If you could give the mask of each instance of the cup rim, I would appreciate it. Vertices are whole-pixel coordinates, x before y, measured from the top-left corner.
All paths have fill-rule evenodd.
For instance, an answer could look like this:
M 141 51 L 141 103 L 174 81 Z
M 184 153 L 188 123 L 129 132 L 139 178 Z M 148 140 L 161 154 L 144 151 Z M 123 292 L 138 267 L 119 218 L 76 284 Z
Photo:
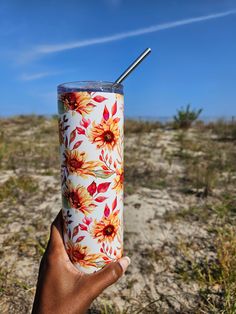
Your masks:
M 80 81 L 75 81 L 65 82 L 58 85 L 56 86 L 59 88 L 64 88 L 62 87 L 69 88 L 69 86 L 67 85 L 72 84 L 70 85 L 75 84 L 73 85 L 80 84 L 85 85 L 86 83 L 93 84 L 93 83 L 97 84 L 101 86 L 106 85 L 107 87 L 107 85 L 111 87 L 112 86 L 116 87 L 114 88 L 119 88 L 123 89 L 123 85 L 121 83 L 117 83 L 108 81 L 98 80 L 84 80 Z M 75 85 L 74 87 L 76 87 Z

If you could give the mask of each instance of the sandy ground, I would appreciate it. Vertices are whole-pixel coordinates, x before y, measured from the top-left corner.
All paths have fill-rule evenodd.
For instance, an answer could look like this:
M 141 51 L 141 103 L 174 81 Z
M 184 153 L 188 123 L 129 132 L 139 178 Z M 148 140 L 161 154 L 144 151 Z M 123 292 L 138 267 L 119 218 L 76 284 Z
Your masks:
M 201 288 L 198 281 L 184 280 L 183 270 L 186 266 L 186 261 L 197 261 L 203 258 L 215 259 L 215 252 L 211 245 L 212 236 L 209 232 L 209 223 L 205 224 L 195 216 L 176 219 L 175 213 L 187 211 L 191 208 L 199 208 L 213 201 L 210 196 L 207 200 L 194 195 L 181 193 L 175 179 L 183 175 L 183 166 L 175 156 L 170 159 L 179 148 L 179 144 L 176 140 L 176 131 L 168 129 L 141 135 L 130 134 L 126 138 L 125 148 L 127 161 L 130 165 L 131 172 L 133 166 L 138 177 L 151 175 L 144 172 L 148 165 L 157 180 L 162 179 L 164 174 L 165 186 L 162 181 L 154 187 L 131 184 L 132 189 L 125 193 L 125 222 L 124 245 L 125 253 L 130 257 L 132 262 L 125 276 L 116 284 L 108 289 L 96 300 L 91 308 L 90 313 L 198 313 L 198 307 L 200 303 L 199 292 Z M 37 184 L 35 191 L 25 194 L 20 192 L 13 202 L 5 198 L 0 204 L 0 218 L 1 222 L 0 235 L 0 272 L 1 286 L 0 313 L 7 314 L 30 313 L 32 302 L 34 295 L 39 263 L 47 242 L 50 224 L 61 207 L 59 172 L 56 167 L 50 175 L 40 175 L 40 171 L 28 168 L 27 173 Z M 0 176 L 0 182 L 2 186 L 9 178 L 20 176 L 22 172 L 20 168 L 13 170 L 2 169 Z M 20 133 L 19 138 L 26 138 L 30 135 L 26 132 Z

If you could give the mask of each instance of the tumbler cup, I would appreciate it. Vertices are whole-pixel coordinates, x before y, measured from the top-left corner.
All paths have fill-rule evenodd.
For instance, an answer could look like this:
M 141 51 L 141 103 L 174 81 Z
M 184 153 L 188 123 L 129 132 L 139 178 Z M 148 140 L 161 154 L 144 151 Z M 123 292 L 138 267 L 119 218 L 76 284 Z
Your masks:
M 58 86 L 59 137 L 60 146 L 61 168 L 62 207 L 64 226 L 63 230 L 65 247 L 72 263 L 80 270 L 90 274 L 122 256 L 123 244 L 123 180 L 124 176 L 123 159 L 123 151 L 124 133 L 123 128 L 124 118 L 123 85 L 110 82 L 93 81 L 65 83 Z

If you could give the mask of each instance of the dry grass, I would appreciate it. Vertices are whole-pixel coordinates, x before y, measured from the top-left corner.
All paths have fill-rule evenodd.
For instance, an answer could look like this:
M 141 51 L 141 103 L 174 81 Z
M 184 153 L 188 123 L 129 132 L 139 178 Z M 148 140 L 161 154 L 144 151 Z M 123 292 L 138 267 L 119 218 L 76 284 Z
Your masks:
M 162 123 L 161 123 L 157 121 L 152 122 L 152 121 L 139 120 L 139 121 L 131 119 L 126 119 L 125 122 L 125 134 L 127 135 L 132 133 L 137 134 L 142 133 L 149 133 L 153 131 L 154 132 L 163 127 Z
M 105 295 L 94 303 L 91 313 L 117 314 L 142 313 L 236 313 L 236 235 L 236 201 L 235 197 L 236 171 L 235 121 L 227 122 L 223 120 L 207 124 L 199 122 L 187 131 L 175 130 L 158 122 L 126 120 L 125 127 L 125 192 L 129 208 L 134 218 L 140 210 L 143 215 L 143 226 L 150 230 L 154 240 L 140 240 L 141 229 L 137 233 L 127 230 L 125 234 L 125 247 L 133 260 L 133 270 L 127 273 L 126 280 L 118 286 L 120 290 L 111 296 Z M 37 116 L 21 116 L 1 120 L 0 145 L 0 225 L 1 255 L 0 276 L 0 313 L 29 313 L 33 296 L 39 260 L 45 249 L 48 237 L 48 222 L 58 210 L 60 205 L 60 188 L 57 119 Z M 161 240 L 154 237 L 161 234 L 160 228 L 172 230 Z M 147 220 L 146 206 L 153 207 L 153 212 Z M 145 281 L 140 291 L 135 293 L 141 279 Z M 170 201 L 171 196 L 178 205 L 173 208 Z M 27 276 L 20 270 L 30 268 Z M 120 295 L 118 303 L 111 297 Z M 165 211 L 161 212 L 160 204 L 165 207 Z M 119 302 L 126 305 L 121 308 Z
M 222 313 L 233 314 L 236 310 L 236 240 L 235 226 L 219 227 L 215 232 L 215 239 L 212 244 L 214 247 L 215 256 L 198 258 L 200 257 L 192 255 L 191 249 L 192 245 L 189 243 L 182 244 L 179 248 L 182 252 L 183 259 L 176 269 L 177 276 L 188 282 L 197 282 L 200 287 L 198 304 L 199 302 L 199 313 Z
M 236 157 L 236 152 L 234 142 L 233 140 L 226 142 L 221 142 L 221 137 L 212 138 L 208 125 L 207 130 L 203 133 L 197 128 L 191 132 L 178 131 L 176 139 L 179 143 L 179 148 L 176 153 L 176 154 L 180 159 L 184 166 L 184 175 L 182 178 L 183 185 L 182 186 L 186 192 L 194 192 L 205 197 L 214 192 L 214 189 L 221 188 L 224 184 L 226 189 L 235 183 L 236 165 L 234 161 Z
M 24 198 L 25 199 L 33 193 L 37 192 L 38 186 L 38 182 L 30 176 L 24 175 L 20 175 L 17 177 L 13 176 L 6 180 L 4 183 L 0 184 L 0 202 L 4 202 L 2 201 L 6 200 L 9 202 L 14 202 L 19 204 L 19 202 L 24 202 Z
M 235 141 L 236 139 L 236 121 L 233 117 L 230 121 L 227 121 L 223 119 L 219 119 L 219 120 L 213 123 L 213 122 L 207 124 L 204 128 L 207 129 L 211 130 L 212 133 L 217 136 L 217 140 L 224 141 Z

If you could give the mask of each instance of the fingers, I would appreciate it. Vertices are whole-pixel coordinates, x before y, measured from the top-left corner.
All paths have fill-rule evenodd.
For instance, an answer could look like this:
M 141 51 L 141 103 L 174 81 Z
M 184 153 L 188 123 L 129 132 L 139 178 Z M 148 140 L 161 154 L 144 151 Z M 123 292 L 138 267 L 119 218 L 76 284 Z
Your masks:
M 63 221 L 62 212 L 60 209 L 60 211 L 53 222 L 51 226 L 51 230 L 50 237 L 48 245 L 48 249 L 50 253 L 56 253 L 60 255 L 62 257 L 67 259 L 68 258 L 67 254 L 65 250 L 63 239 Z
M 95 298 L 106 288 L 114 283 L 123 275 L 130 263 L 130 261 L 129 257 L 122 257 L 122 258 L 115 262 L 113 262 L 109 264 L 102 269 L 95 273 L 91 275 L 91 286 L 93 287 L 93 291 L 94 297 Z

